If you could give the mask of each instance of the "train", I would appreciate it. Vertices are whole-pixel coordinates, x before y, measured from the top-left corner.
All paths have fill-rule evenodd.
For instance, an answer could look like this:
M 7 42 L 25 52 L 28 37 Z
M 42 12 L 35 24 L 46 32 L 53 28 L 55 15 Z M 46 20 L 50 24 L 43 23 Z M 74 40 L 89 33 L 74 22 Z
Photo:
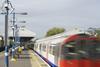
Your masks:
M 5 50 L 4 39 L 4 38 L 1 34 L 0 37 L 0 52 L 4 51 Z M 13 44 L 13 42 L 10 38 L 9 41 L 8 49 L 9 48 L 11 48 Z
M 4 50 L 4 43 L 3 36 L 0 35 L 0 52 Z
M 48 37 L 43 38 L 36 40 L 36 42 L 34 44 L 34 51 L 46 62 L 51 66 L 49 67 L 100 67 L 100 40 L 98 40 L 98 38 L 94 36 L 92 36 L 88 33 L 80 30 L 75 30 L 71 31 L 63 33 Z

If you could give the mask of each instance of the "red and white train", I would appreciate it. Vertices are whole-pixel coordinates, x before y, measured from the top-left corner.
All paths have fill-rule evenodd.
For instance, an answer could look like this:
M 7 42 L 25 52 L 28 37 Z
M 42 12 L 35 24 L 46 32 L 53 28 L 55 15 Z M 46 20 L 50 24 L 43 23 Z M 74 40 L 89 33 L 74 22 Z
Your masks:
M 85 31 L 76 30 L 72 30 L 74 31 L 70 31 L 66 33 L 63 33 L 49 37 L 44 38 L 37 40 L 36 41 L 34 45 L 34 49 L 38 55 L 44 59 L 51 67 L 100 67 L 100 41 L 94 36 L 88 35 L 90 34 L 83 32 Z

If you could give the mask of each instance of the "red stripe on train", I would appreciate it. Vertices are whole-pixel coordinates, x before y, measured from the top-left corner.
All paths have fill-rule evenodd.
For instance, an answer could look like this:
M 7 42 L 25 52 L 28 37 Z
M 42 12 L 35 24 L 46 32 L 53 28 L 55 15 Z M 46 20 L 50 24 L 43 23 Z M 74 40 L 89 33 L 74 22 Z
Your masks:
M 100 67 L 100 61 L 87 60 L 83 60 L 85 59 L 81 60 L 60 60 L 59 65 L 60 63 L 59 67 Z

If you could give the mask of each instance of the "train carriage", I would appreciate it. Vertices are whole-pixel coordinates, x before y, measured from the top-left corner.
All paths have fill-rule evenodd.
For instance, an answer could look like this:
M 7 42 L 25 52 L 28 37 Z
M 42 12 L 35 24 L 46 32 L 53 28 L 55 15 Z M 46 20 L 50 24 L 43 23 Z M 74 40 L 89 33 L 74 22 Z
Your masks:
M 4 43 L 3 36 L 0 35 L 0 52 L 4 50 Z
M 65 34 L 60 34 L 45 38 L 41 39 L 40 39 L 35 42 L 34 49 L 39 55 L 40 56 L 52 67 L 100 67 L 100 41 L 98 41 L 96 37 L 92 36 L 89 35 L 89 34 L 82 31 L 70 31 L 72 32 L 63 33 Z

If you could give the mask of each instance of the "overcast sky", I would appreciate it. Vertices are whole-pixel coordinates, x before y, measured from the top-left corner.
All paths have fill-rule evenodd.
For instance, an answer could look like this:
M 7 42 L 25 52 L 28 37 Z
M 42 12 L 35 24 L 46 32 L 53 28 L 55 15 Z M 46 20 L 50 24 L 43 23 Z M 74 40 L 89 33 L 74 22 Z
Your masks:
M 27 16 L 17 15 L 16 16 L 16 17 L 18 21 L 23 21 L 24 19 L 27 23 L 25 24 L 28 29 L 38 34 L 36 35 L 41 37 L 44 36 L 47 30 L 53 27 L 64 27 L 65 29 L 70 28 L 79 27 L 83 29 L 85 29 L 91 27 L 100 28 L 100 0 L 10 0 L 13 5 L 15 8 L 15 12 L 19 13 L 22 12 L 27 12 L 28 14 Z M 2 15 L 0 15 L 0 32 L 4 31 L 4 16 Z M 4 1 L 5 0 L 0 0 L 0 1 Z

